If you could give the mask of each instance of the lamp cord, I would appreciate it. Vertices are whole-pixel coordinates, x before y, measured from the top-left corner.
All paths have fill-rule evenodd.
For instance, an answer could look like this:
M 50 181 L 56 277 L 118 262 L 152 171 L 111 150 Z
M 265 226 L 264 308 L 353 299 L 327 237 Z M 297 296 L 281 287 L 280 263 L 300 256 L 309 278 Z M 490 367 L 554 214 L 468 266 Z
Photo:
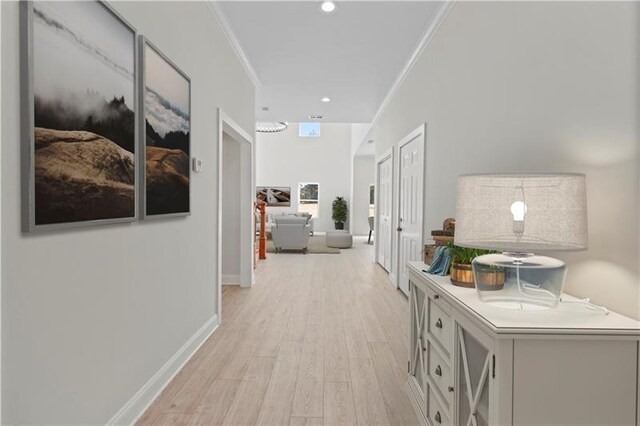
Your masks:
M 598 305 L 591 303 L 589 298 L 584 298 L 586 299 L 570 300 L 560 300 L 561 303 L 570 304 L 580 304 L 584 306 L 588 309 L 598 311 L 602 313 L 604 315 L 608 315 L 609 311 L 606 307 Z
M 525 290 L 536 291 L 549 294 L 553 298 L 555 299 L 555 295 L 547 290 L 531 286 L 525 283 L 521 282 L 520 275 L 520 270 L 519 265 L 516 265 L 516 275 L 517 287 L 519 291 L 522 296 L 541 300 L 545 300 L 545 298 L 537 298 L 534 296 L 526 294 Z M 580 299 L 574 300 L 563 300 L 561 296 L 559 303 L 570 304 L 578 304 L 582 305 L 586 308 L 592 310 L 600 312 L 604 315 L 608 315 L 609 311 L 606 307 L 598 305 L 591 303 L 589 298 Z

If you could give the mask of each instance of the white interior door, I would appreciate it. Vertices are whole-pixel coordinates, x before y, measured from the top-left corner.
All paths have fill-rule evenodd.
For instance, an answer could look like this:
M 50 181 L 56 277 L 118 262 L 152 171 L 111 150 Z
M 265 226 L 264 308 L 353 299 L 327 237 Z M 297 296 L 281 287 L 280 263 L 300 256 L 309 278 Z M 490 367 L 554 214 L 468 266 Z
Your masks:
M 424 157 L 424 133 L 420 132 L 406 143 L 401 145 L 399 151 L 399 208 L 397 232 L 398 236 L 398 286 L 406 295 L 409 291 L 406 262 L 419 260 L 422 247 L 423 195 Z
M 389 157 L 378 165 L 379 187 L 379 197 L 377 209 L 379 225 L 378 224 L 379 235 L 376 235 L 378 258 L 379 263 L 385 270 L 389 272 L 391 267 L 392 231 L 392 159 Z

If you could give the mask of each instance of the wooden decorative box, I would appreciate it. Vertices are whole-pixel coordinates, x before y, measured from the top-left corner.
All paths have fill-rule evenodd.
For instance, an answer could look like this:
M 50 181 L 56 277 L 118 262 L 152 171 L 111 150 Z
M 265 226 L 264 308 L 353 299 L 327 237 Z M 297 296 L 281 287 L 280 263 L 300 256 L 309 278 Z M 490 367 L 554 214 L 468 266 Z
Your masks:
M 429 265 L 432 263 L 435 252 L 435 250 L 437 246 L 434 244 L 430 245 L 425 245 L 424 248 L 424 263 Z

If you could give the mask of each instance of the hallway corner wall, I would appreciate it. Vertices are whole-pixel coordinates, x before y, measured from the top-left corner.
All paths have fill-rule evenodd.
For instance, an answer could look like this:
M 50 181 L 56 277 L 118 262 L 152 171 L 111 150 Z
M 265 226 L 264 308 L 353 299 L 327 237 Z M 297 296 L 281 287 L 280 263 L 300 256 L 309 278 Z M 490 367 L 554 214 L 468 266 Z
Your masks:
M 351 210 L 352 224 L 351 231 L 353 235 L 362 235 L 367 236 L 369 232 L 369 225 L 368 221 L 369 213 L 369 195 L 370 185 L 375 185 L 375 158 L 372 156 L 355 156 L 353 159 L 353 182 Z

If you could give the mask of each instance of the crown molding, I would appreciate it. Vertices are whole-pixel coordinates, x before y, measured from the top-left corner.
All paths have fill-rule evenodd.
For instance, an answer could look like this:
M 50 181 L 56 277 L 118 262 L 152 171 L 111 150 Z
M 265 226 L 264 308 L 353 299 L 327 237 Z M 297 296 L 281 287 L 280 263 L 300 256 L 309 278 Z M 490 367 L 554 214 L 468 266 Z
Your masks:
M 218 23 L 230 44 L 255 87 L 261 86 L 260 81 L 255 71 L 244 52 L 240 43 L 233 32 L 230 24 L 218 1 L 214 0 L 208 0 L 205 2 L 207 7 Z
M 394 81 L 373 118 L 369 132 L 365 135 L 365 139 L 370 138 L 372 132 L 380 118 L 387 108 L 396 94 L 400 87 L 419 59 L 433 38 L 437 31 L 448 15 L 456 0 L 445 0 L 432 21 L 421 38 L 409 59 Z

